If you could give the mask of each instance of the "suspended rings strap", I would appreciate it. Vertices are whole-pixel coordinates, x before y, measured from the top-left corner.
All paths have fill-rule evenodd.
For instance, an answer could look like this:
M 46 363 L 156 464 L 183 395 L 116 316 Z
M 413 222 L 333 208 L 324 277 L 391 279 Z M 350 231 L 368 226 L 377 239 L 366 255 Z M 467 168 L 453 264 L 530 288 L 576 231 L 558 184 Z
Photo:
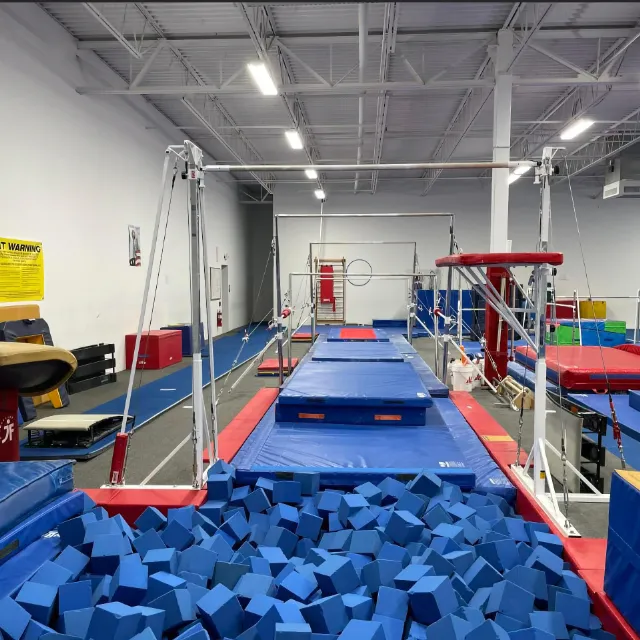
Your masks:
M 348 263 L 345 272 L 345 277 L 348 282 L 353 286 L 366 286 L 371 280 L 372 278 L 370 274 L 366 281 L 358 283 L 352 282 L 349 276 L 349 270 L 354 263 L 363 263 L 368 266 L 369 270 L 369 274 L 373 273 L 372 267 L 370 263 L 366 260 L 361 258 L 357 258 Z

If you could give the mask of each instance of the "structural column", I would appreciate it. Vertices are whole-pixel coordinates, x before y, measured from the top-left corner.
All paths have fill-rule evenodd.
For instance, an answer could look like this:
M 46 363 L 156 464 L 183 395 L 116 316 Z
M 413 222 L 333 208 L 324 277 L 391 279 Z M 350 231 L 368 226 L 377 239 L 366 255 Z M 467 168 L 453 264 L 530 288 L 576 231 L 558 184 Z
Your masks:
M 505 162 L 510 160 L 511 107 L 512 103 L 512 77 L 508 71 L 513 57 L 513 35 L 511 31 L 502 29 L 498 33 L 498 44 L 494 52 L 495 80 L 494 99 L 493 138 L 493 162 Z M 491 217 L 490 232 L 490 252 L 508 252 L 508 241 L 509 169 L 492 169 Z

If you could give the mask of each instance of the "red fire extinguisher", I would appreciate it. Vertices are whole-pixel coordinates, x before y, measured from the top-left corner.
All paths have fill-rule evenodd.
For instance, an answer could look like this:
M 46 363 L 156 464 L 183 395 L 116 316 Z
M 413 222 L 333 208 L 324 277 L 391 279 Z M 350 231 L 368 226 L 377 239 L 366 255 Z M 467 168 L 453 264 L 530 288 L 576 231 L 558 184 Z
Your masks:
M 222 326 L 222 311 L 220 310 L 218 310 L 217 315 L 217 327 L 221 328 Z

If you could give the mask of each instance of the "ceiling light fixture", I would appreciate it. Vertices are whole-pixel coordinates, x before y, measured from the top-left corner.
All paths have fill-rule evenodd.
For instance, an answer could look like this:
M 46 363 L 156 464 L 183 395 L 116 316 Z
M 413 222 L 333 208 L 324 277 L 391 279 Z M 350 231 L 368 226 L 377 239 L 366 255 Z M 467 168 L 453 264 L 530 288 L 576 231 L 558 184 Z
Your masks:
M 247 67 L 254 81 L 263 95 L 268 95 L 272 96 L 278 94 L 278 90 L 269 73 L 266 67 L 263 63 L 249 63 Z
M 326 195 L 323 189 L 318 189 L 314 191 L 314 195 L 317 199 L 322 200 L 326 199 Z
M 313 179 L 311 180 L 317 179 L 318 175 L 316 171 L 312 169 L 307 169 L 306 168 L 305 173 L 308 179 Z
M 289 130 L 285 131 L 285 135 L 289 144 L 293 150 L 298 150 L 303 149 L 303 145 L 302 140 L 297 130 Z
M 592 120 L 585 118 L 580 118 L 569 126 L 561 133 L 560 138 L 563 140 L 572 140 L 594 124 Z

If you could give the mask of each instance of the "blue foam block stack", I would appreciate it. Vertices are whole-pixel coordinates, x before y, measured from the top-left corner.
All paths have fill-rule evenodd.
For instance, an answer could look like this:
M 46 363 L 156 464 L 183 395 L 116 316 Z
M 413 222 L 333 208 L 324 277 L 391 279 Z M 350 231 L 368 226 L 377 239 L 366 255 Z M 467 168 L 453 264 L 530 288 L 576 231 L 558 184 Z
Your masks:
M 134 530 L 120 517 L 111 518 L 91 504 L 86 513 L 61 524 L 62 553 L 42 565 L 11 597 L 0 600 L 0 639 L 37 640 L 45 635 L 86 640 L 210 640 L 221 638 L 245 640 L 494 640 L 609 639 L 592 611 L 585 582 L 563 564 L 563 543 L 544 524 L 524 522 L 499 496 L 460 492 L 459 488 L 423 471 L 406 484 L 392 478 L 343 490 L 320 490 L 316 473 L 298 473 L 291 479 L 258 479 L 254 484 L 236 484 L 235 468 L 219 461 L 210 471 L 207 502 L 199 509 L 188 507 L 170 509 L 166 515 L 151 506 L 136 520 Z M 606 588 L 630 621 L 638 623 L 631 603 L 640 586 L 630 549 L 640 546 L 640 528 L 631 515 L 630 501 L 640 506 L 640 489 L 618 474 L 613 485 Z

